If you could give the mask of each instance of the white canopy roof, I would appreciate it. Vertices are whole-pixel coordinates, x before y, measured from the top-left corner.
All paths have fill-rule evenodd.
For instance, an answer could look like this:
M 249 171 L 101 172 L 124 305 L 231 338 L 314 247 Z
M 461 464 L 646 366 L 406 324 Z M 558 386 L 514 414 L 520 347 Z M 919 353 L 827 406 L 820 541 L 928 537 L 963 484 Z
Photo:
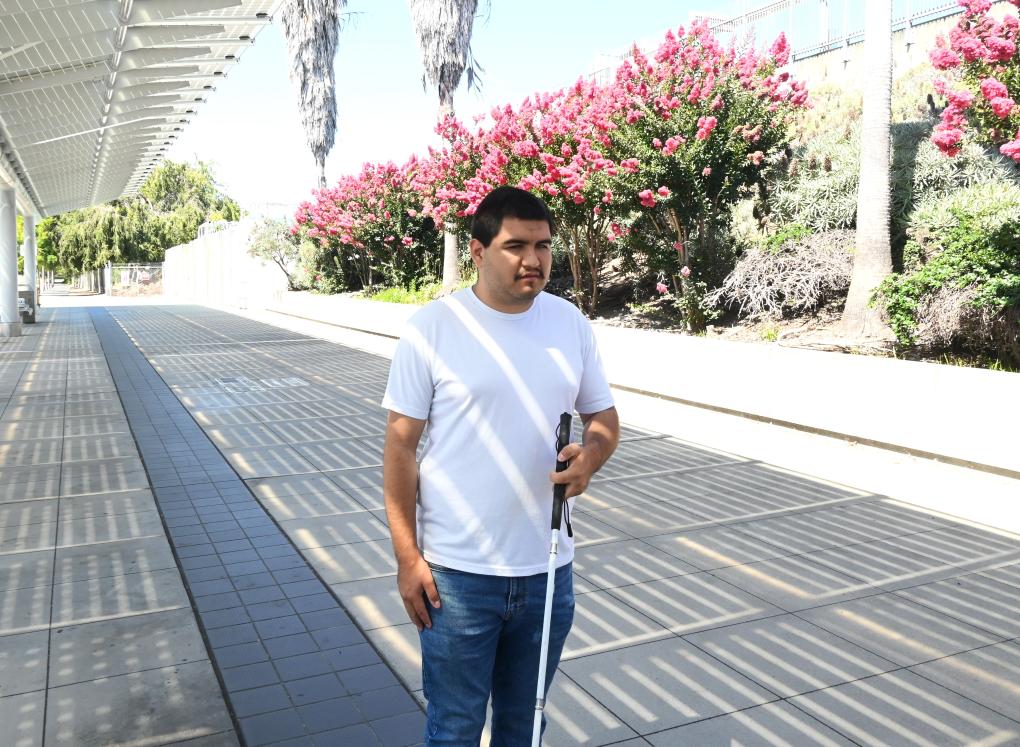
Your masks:
M 0 179 L 15 186 L 23 212 L 47 216 L 111 200 L 136 191 L 176 137 L 266 24 L 281 0 L 0 0 Z

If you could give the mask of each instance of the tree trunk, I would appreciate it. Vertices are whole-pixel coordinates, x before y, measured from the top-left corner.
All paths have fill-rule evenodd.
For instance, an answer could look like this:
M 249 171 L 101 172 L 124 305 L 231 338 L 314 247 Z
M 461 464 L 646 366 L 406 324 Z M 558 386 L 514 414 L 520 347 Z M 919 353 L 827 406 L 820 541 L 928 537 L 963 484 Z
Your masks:
M 325 189 L 327 185 L 325 173 L 325 168 L 324 159 L 318 162 L 319 170 L 319 184 L 318 182 L 319 189 Z
M 454 292 L 459 287 L 460 281 L 459 244 L 457 234 L 447 229 L 444 233 L 444 244 L 442 288 L 443 295 Z
M 448 228 L 444 232 L 443 270 L 441 295 L 447 295 L 457 290 L 461 282 L 459 248 L 458 236 Z M 454 114 L 452 92 L 440 89 L 440 105 L 438 115 L 440 121 Z
M 856 248 L 851 283 L 839 330 L 840 336 L 852 342 L 887 342 L 894 338 L 881 310 L 870 305 L 874 290 L 892 271 L 890 231 L 890 156 L 892 61 L 892 15 L 891 0 L 869 0 L 866 6 L 864 58 L 867 62 L 864 78 L 859 187 L 856 224 Z

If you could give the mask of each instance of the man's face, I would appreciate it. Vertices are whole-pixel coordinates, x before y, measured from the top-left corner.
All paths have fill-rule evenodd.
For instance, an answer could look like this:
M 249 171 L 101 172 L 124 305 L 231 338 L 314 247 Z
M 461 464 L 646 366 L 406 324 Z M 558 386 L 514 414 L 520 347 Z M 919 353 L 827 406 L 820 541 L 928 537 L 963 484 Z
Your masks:
M 471 240 L 471 254 L 479 274 L 476 290 L 481 300 L 494 309 L 508 313 L 518 313 L 529 309 L 532 302 L 546 285 L 551 268 L 551 233 L 549 224 L 544 221 L 524 220 L 508 217 L 503 220 L 500 230 L 488 247 L 484 247 L 479 240 Z

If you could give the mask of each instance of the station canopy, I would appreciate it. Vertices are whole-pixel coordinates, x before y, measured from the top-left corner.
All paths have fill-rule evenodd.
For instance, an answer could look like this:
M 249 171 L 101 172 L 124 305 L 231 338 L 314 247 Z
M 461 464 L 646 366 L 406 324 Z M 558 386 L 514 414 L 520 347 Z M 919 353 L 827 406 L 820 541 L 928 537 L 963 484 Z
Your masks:
M 15 186 L 22 211 L 48 216 L 134 194 L 174 141 L 268 23 L 279 0 L 0 0 L 0 181 Z

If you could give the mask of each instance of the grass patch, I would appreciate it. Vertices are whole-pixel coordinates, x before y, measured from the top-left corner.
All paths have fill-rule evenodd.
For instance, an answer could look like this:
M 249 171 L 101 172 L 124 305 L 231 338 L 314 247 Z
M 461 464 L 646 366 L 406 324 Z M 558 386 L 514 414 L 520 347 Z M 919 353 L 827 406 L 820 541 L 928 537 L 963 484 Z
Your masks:
M 416 283 L 410 289 L 398 286 L 380 288 L 364 294 L 364 298 L 375 301 L 404 304 L 423 305 L 438 297 L 442 289 L 442 281 L 429 278 Z M 460 289 L 473 285 L 476 280 L 476 274 L 472 273 L 462 279 L 458 287 Z

